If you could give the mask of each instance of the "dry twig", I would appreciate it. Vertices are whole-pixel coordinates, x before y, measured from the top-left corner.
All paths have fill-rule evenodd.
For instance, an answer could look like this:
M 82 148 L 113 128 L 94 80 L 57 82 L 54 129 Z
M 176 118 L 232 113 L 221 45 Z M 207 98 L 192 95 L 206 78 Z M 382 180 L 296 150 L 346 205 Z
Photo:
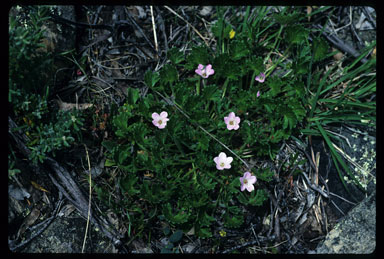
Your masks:
M 197 29 L 191 24 L 181 16 L 178 14 L 173 10 L 169 7 L 167 6 L 163 6 L 167 9 L 172 13 L 182 20 L 190 26 L 198 35 L 202 40 L 203 38 L 203 40 L 207 46 L 208 48 L 209 46 L 209 45 L 205 38 L 206 37 L 203 37 Z
M 87 221 L 85 233 L 82 249 L 82 253 L 84 253 L 85 246 L 86 242 L 89 225 L 90 217 L 91 203 L 92 191 L 92 187 L 91 168 L 90 161 L 87 148 L 86 145 L 84 145 L 86 152 L 87 159 L 88 163 L 89 171 L 89 199 L 88 206 Z
M 154 35 L 155 47 L 156 52 L 158 53 L 158 45 L 156 32 L 156 28 L 153 12 L 153 7 L 151 4 L 150 9 L 152 21 L 153 35 Z

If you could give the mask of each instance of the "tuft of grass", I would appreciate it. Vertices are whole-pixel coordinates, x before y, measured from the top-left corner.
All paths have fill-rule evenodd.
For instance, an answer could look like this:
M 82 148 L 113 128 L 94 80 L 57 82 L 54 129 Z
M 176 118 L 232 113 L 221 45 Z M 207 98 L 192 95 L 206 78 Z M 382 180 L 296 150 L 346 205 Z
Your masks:
M 318 84 L 312 83 L 311 89 L 308 89 L 308 100 L 309 114 L 307 127 L 301 130 L 303 134 L 322 136 L 330 150 L 332 158 L 334 162 L 340 178 L 345 187 L 349 192 L 344 180 L 345 173 L 351 178 L 358 188 L 365 192 L 365 190 L 346 162 L 342 158 L 334 148 L 334 141 L 345 141 L 326 129 L 333 126 L 348 125 L 354 127 L 364 126 L 365 127 L 375 127 L 376 123 L 376 104 L 375 100 L 376 88 L 376 59 L 372 58 L 363 64 L 362 59 L 368 55 L 376 46 L 376 40 L 362 51 L 362 54 L 351 62 L 340 69 L 341 64 L 337 64 L 325 71 L 318 72 L 314 75 L 310 74 L 313 78 L 318 79 L 322 77 Z M 316 92 L 314 95 L 311 91 Z

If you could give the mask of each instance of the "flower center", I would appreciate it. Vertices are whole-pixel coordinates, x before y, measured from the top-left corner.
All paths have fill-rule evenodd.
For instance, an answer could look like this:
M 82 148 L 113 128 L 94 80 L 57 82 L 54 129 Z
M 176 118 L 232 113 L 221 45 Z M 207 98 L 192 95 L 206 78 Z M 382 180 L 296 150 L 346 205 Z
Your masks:
M 162 124 L 162 120 L 159 120 L 158 123 L 159 124 L 161 125 Z
M 234 125 L 234 121 L 229 121 L 230 126 L 231 125 Z
M 247 179 L 244 179 L 243 182 L 245 184 L 249 183 L 248 182 Z
M 224 167 L 225 166 L 224 162 L 221 162 L 220 165 L 220 167 Z

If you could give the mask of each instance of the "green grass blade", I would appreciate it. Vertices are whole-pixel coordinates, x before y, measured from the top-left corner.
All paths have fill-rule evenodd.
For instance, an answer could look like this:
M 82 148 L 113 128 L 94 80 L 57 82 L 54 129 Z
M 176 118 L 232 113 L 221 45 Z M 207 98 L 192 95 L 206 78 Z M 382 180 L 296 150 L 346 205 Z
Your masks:
M 322 127 L 319 122 L 315 121 L 315 123 L 327 144 L 330 149 L 331 152 L 337 161 L 343 168 L 344 170 L 349 176 L 356 184 L 361 190 L 365 192 L 365 191 L 361 184 L 360 183 L 350 171 L 349 167 L 348 167 L 337 152 L 333 146 L 333 145 L 326 132 Z M 345 180 L 341 177 L 340 177 L 342 181 Z
M 341 99 L 319 99 L 318 102 L 321 103 L 332 103 L 338 105 L 342 105 L 355 106 L 360 108 L 371 109 L 376 109 L 376 106 L 374 102 L 364 103 L 348 101 L 344 101 Z

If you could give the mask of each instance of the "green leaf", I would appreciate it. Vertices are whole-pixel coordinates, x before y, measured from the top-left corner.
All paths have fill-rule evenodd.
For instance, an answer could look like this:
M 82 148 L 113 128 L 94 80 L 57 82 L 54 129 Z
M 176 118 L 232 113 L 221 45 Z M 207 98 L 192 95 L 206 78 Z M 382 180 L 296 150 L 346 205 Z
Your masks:
M 116 145 L 116 149 L 113 152 L 113 159 L 119 166 L 124 165 L 128 165 L 132 166 L 132 162 L 131 151 L 132 148 L 131 144 L 122 144 L 117 146 Z
M 177 242 L 181 241 L 181 240 L 183 236 L 183 232 L 182 230 L 178 230 L 176 231 L 169 237 L 169 241 L 173 243 L 177 243 Z
M 199 187 L 200 186 L 206 191 L 212 190 L 216 186 L 217 182 L 213 181 L 213 179 L 208 177 L 209 176 L 202 176 L 197 179 L 199 183 Z
M 211 138 L 204 133 L 199 132 L 198 137 L 199 142 L 198 140 L 198 142 L 197 149 L 203 151 L 207 151 L 209 147 L 209 143 L 211 139 Z
M 168 188 L 166 185 L 158 183 L 150 182 L 146 180 L 144 180 L 142 185 L 141 188 L 141 193 L 143 197 L 144 198 L 153 203 L 160 203 L 160 202 L 168 200 L 172 194 L 174 190 L 173 188 Z M 173 219 L 173 215 L 174 214 L 170 213 L 170 218 Z
M 130 126 L 129 129 L 133 134 L 134 139 L 138 144 L 145 145 L 145 141 L 144 137 L 149 131 L 145 124 L 138 122 L 140 123 L 136 123 Z
M 256 191 L 257 190 L 250 192 L 252 193 L 244 192 L 240 193 L 237 197 L 239 201 L 240 202 L 245 205 L 257 206 L 261 206 L 262 205 L 264 201 L 268 199 L 268 196 L 264 189 L 259 189 Z
M 132 114 L 128 107 L 124 107 L 124 106 L 121 108 L 127 108 L 126 110 L 124 109 L 120 109 L 120 113 L 113 118 L 113 123 L 116 128 L 116 130 L 115 134 L 120 137 L 125 137 L 125 134 L 129 133 L 128 132 L 128 118 L 129 120 L 132 116 Z
M 241 226 L 244 220 L 244 216 L 240 214 L 238 215 L 232 215 L 232 214 L 227 212 L 224 216 L 224 226 L 232 228 L 237 228 Z
M 208 85 L 203 89 L 201 98 L 207 101 L 212 100 L 218 100 L 219 97 L 220 99 L 220 89 L 215 85 Z
M 234 60 L 238 60 L 246 56 L 250 53 L 250 50 L 244 41 L 235 40 L 231 42 L 230 48 L 230 52 L 233 59 Z
M 209 215 L 205 212 L 204 212 L 200 215 L 199 220 L 200 226 L 210 226 L 212 222 L 216 220 L 215 218 Z
M 264 189 L 258 189 L 256 192 L 254 191 L 249 199 L 249 205 L 256 206 L 260 206 L 262 205 L 264 201 L 268 199 L 268 196 Z
M 272 97 L 273 97 L 280 93 L 281 92 L 281 88 L 283 85 L 283 81 L 279 78 L 275 76 L 276 77 L 270 77 L 267 83 L 270 88 L 271 88 L 270 92 Z
M 284 114 L 283 121 L 283 129 L 287 129 L 288 125 L 290 130 L 291 129 L 296 126 L 296 118 L 293 112 L 287 107 L 286 106 L 286 110 L 282 113 Z
M 239 177 L 235 177 L 230 183 L 228 186 L 228 192 L 231 193 L 238 193 L 240 191 L 240 187 L 241 183 L 239 179 Z
M 113 160 L 107 159 L 106 158 L 104 165 L 106 167 L 115 166 L 116 164 Z
M 230 58 L 228 54 L 224 53 L 215 57 L 215 58 L 212 64 L 216 74 L 221 77 L 226 79 L 227 78 L 237 80 L 239 76 L 239 67 L 237 63 L 230 59 Z
M 172 83 L 178 80 L 178 74 L 176 68 L 172 65 L 171 64 L 167 64 L 161 69 L 160 73 L 160 77 L 163 84 L 170 83 Z
M 132 174 L 128 174 L 128 175 L 121 179 L 120 178 L 119 184 L 123 193 L 126 193 L 131 196 L 135 194 L 141 193 L 140 192 L 140 190 L 135 188 L 135 186 L 138 180 L 138 177 Z
M 110 152 L 112 152 L 115 147 L 116 147 L 116 143 L 114 141 L 104 140 L 102 142 L 102 146 L 103 146 Z
M 202 238 L 208 238 L 212 237 L 212 233 L 210 229 L 206 228 L 200 228 L 197 235 Z
M 138 89 L 130 88 L 128 88 L 127 98 L 128 104 L 133 105 L 136 103 L 140 95 L 140 93 Z
M 292 67 L 295 72 L 295 73 L 300 74 L 306 74 L 308 73 L 308 69 L 310 61 L 300 59 L 294 62 Z
M 316 38 L 313 43 L 313 47 L 314 61 L 319 61 L 325 58 L 327 53 L 328 53 L 329 46 L 327 42 L 322 38 Z
M 192 49 L 191 53 L 187 58 L 187 62 L 185 66 L 187 69 L 192 70 L 192 69 L 195 70 L 199 64 L 206 65 L 208 65 L 209 59 L 209 55 L 207 50 L 206 47 L 202 46 L 198 46 L 200 47 L 192 47 Z
M 164 235 L 168 236 L 169 235 L 171 231 L 169 227 L 170 226 L 166 226 L 163 230 Z
M 129 156 L 130 154 L 127 152 L 121 152 L 117 153 L 118 155 L 118 160 L 119 164 L 126 164 L 125 161 Z
M 159 74 L 157 72 L 153 72 L 150 70 L 149 70 L 145 73 L 144 78 L 144 80 L 145 84 L 149 87 L 154 87 L 159 80 L 160 78 Z
M 189 212 L 185 211 L 186 210 L 181 210 L 177 213 L 173 212 L 172 209 L 171 205 L 168 203 L 163 207 L 163 211 L 162 211 L 166 219 L 172 223 L 177 224 L 181 224 L 187 222 L 189 217 Z
M 274 14 L 273 17 L 275 20 L 277 22 L 282 25 L 288 25 L 286 24 L 296 23 L 300 17 L 302 15 L 299 13 L 288 14 L 282 13 L 278 13 L 280 14 Z
M 302 43 L 306 41 L 309 35 L 309 34 L 308 30 L 303 27 L 302 25 L 296 24 L 295 25 L 291 25 L 286 28 L 286 35 L 285 39 L 286 41 L 294 44 L 298 44 Z
M 256 74 L 259 74 L 260 72 L 264 72 L 263 58 L 261 57 L 259 57 L 253 56 L 246 60 L 246 63 L 250 70 L 252 70 L 256 72 Z M 254 81 L 254 78 L 253 79 Z
M 174 47 L 167 52 L 167 56 L 170 61 L 175 65 L 179 63 L 185 59 L 184 56 L 183 52 L 181 52 L 179 48 Z
M 264 168 L 266 169 L 259 169 L 256 175 L 258 180 L 267 181 L 265 182 L 270 182 L 273 178 L 274 173 L 268 168 Z

